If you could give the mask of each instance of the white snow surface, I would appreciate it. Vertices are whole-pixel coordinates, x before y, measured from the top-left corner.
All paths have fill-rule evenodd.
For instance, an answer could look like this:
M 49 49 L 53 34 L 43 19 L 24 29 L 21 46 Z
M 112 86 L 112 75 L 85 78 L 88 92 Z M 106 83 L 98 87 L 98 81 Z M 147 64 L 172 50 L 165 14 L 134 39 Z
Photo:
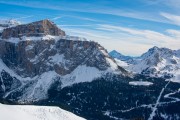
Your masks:
M 37 82 L 35 85 L 36 86 L 31 86 L 31 88 L 27 90 L 25 94 L 24 93 L 20 101 L 23 102 L 24 100 L 27 101 L 27 100 L 32 101 L 36 101 L 40 99 L 44 99 L 48 96 L 47 93 L 47 92 L 50 87 L 53 82 L 54 84 L 54 82 L 57 77 L 61 78 L 62 86 L 61 85 L 62 89 L 64 87 L 70 86 L 77 83 L 86 82 L 90 82 L 97 78 L 101 77 L 105 72 L 103 71 L 101 71 L 94 67 L 89 67 L 85 65 L 80 65 L 82 66 L 79 66 L 72 72 L 71 73 L 64 76 L 62 76 L 58 75 L 55 71 L 51 71 L 44 73 L 36 78 L 34 79 L 38 81 Z
M 170 79 L 170 81 L 180 83 L 180 70 L 179 70 L 174 73 L 174 77 Z
M 84 118 L 77 116 L 74 114 L 70 112 L 69 112 L 57 107 L 41 106 L 23 105 L 8 105 L 0 104 L 0 120 L 85 120 Z
M 20 42 L 21 41 L 34 41 L 47 40 L 59 40 L 63 38 L 63 36 L 58 36 L 46 35 L 41 37 L 36 37 L 30 36 L 32 37 L 23 36 L 20 38 L 16 38 L 12 37 L 7 39 L 2 39 L 4 40 L 12 43 L 16 43 L 16 44 Z
M 18 21 L 14 20 L 10 19 L 12 20 L 7 20 L 3 19 L 5 20 L 1 19 L 0 20 L 0 33 L 2 33 L 4 29 L 9 28 L 7 27 L 12 27 L 22 24 Z
M 89 41 L 87 39 L 79 37 L 66 35 L 67 36 L 60 36 L 62 35 L 58 36 L 49 35 L 45 35 L 41 37 L 34 37 L 36 36 L 32 37 L 34 36 L 29 37 L 27 36 L 23 36 L 19 38 L 12 37 L 7 39 L 2 39 L 4 40 L 12 43 L 16 43 L 16 44 L 20 42 L 21 41 L 33 41 L 48 40 L 58 40 L 63 39 L 77 41 Z
M 89 67 L 85 65 L 80 65 L 82 66 L 79 66 L 70 74 L 63 76 L 62 85 L 62 87 L 70 86 L 76 83 L 86 82 L 90 82 L 97 78 L 101 77 L 103 74 L 104 73 L 106 72 L 102 71 L 101 71 L 94 67 Z
M 58 76 L 57 73 L 56 73 L 53 71 L 48 71 L 50 72 L 46 72 L 41 75 L 34 80 L 37 80 L 37 84 L 36 82 L 35 86 L 31 86 L 25 93 L 27 94 L 23 94 L 22 99 L 21 97 L 21 101 L 26 100 L 33 100 L 35 101 L 40 99 L 44 99 L 48 96 L 47 94 L 48 90 L 53 82 L 54 82 L 54 79 Z
M 5 27 L 0 27 L 0 33 L 2 33 L 4 28 Z
M 118 69 L 118 65 L 115 63 L 117 62 L 115 62 L 110 58 L 106 57 L 106 60 L 109 64 L 110 65 L 110 69 L 108 70 L 112 71 L 110 70 L 115 71 Z
M 2 25 L 6 24 L 4 25 L 9 25 L 13 26 L 21 24 L 20 22 L 12 19 L 9 20 L 5 19 L 0 19 L 0 24 L 4 24 Z
M 129 67 L 128 63 L 127 63 L 124 61 L 120 60 L 116 58 L 115 59 L 115 60 L 118 65 L 126 68 L 128 65 Z
M 61 78 L 60 80 L 62 83 L 62 87 L 70 86 L 77 83 L 86 82 L 90 82 L 97 78 L 101 77 L 101 76 L 107 72 L 108 71 L 101 71 L 94 67 L 89 67 L 85 65 L 81 65 L 79 66 L 72 72 L 71 73 L 64 76 L 61 76 L 54 71 L 52 71 L 46 72 L 38 76 L 36 76 L 33 78 L 28 78 L 30 77 L 24 78 L 18 75 L 12 70 L 11 70 L 3 63 L 1 59 L 0 60 L 0 71 L 4 70 L 9 73 L 12 77 L 16 77 L 18 79 L 22 82 L 22 86 L 27 84 L 26 83 L 29 81 L 36 81 L 34 85 L 33 83 L 33 86 L 29 87 L 25 90 L 23 95 L 19 101 L 19 102 L 28 101 L 36 101 L 41 99 L 45 99 L 47 96 L 47 92 L 51 85 L 55 81 L 57 77 Z M 14 91 L 11 91 L 7 93 L 6 94 L 4 97 L 8 96 L 9 94 L 13 92 Z M 14 92 L 16 90 L 15 88 Z
M 55 63 L 59 64 L 57 63 L 63 63 L 61 62 L 65 61 L 64 56 L 64 54 L 56 54 L 56 55 L 49 57 L 51 62 Z
M 142 86 L 149 86 L 154 84 L 152 82 L 144 81 L 131 81 L 130 83 L 129 81 L 129 85 Z

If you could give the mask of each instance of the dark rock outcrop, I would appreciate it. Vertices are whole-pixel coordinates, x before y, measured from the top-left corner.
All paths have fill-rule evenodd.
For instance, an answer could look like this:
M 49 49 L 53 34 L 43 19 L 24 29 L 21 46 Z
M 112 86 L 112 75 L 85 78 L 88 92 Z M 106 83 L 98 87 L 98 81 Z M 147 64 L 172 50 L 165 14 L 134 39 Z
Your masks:
M 42 20 L 40 21 L 39 21 L 27 24 L 21 25 L 15 26 L 17 27 L 12 27 L 4 29 L 2 33 L 2 39 L 7 39 L 12 37 L 17 38 L 24 36 L 37 36 L 35 37 L 46 35 L 51 35 L 58 36 L 60 35 L 65 36 L 65 32 L 57 27 L 54 23 L 48 20 Z
M 107 52 L 104 48 L 97 43 L 92 41 L 74 41 L 62 39 L 58 40 L 51 40 L 29 41 L 22 41 L 18 43 L 19 44 L 4 41 L 4 40 L 0 41 L 0 46 L 1 50 L 0 53 L 0 57 L 7 66 L 12 69 L 18 74 L 21 76 L 28 77 L 33 77 L 37 75 L 39 75 L 45 72 L 54 70 L 60 75 L 64 75 L 70 73 L 77 67 L 80 65 L 85 65 L 98 68 L 100 70 L 105 70 L 109 67 L 109 63 L 107 63 L 106 58 L 110 56 L 105 56 L 100 50 L 100 49 L 105 51 Z

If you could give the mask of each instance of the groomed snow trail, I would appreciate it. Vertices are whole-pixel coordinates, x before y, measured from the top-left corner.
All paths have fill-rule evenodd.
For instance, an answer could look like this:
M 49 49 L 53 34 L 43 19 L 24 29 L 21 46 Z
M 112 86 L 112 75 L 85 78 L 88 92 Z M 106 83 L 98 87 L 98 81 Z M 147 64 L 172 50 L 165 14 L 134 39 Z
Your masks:
M 149 118 L 147 119 L 149 120 L 153 120 L 153 118 L 155 115 L 155 113 L 157 109 L 157 107 L 160 101 L 162 95 L 164 91 L 170 82 L 170 80 L 164 87 L 164 89 L 163 87 L 159 95 L 155 105 L 152 109 L 152 113 L 151 113 Z

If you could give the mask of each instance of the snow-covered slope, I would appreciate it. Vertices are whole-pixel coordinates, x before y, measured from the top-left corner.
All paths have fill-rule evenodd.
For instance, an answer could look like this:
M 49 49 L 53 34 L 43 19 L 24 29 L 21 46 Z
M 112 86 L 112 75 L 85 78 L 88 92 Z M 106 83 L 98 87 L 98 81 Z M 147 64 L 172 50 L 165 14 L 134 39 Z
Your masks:
M 60 82 L 60 89 L 64 87 L 71 86 L 71 85 L 83 82 L 90 82 L 106 74 L 107 73 L 109 73 L 124 74 L 120 71 L 118 71 L 118 67 L 116 63 L 112 60 L 109 58 L 104 57 L 106 61 L 101 65 L 107 65 L 107 68 L 103 70 L 98 68 L 92 64 L 91 66 L 81 63 L 78 65 L 73 69 L 71 64 L 74 64 L 78 60 L 83 61 L 80 59 L 78 57 L 76 61 L 69 61 L 71 60 L 67 58 L 66 59 L 65 54 L 55 54 L 53 55 L 48 57 L 47 61 L 43 61 L 43 63 L 48 69 L 48 65 L 50 68 L 55 65 L 56 66 L 60 65 L 65 69 L 63 75 L 61 72 L 64 70 L 60 70 L 60 74 L 57 69 L 45 71 L 32 77 L 27 75 L 25 77 L 21 71 L 22 69 L 18 68 L 14 69 L 9 68 L 0 58 L 0 77 L 1 83 L 0 81 L 1 92 L 2 90 L 4 94 L 3 97 L 6 98 L 11 97 L 13 96 L 21 102 L 28 101 L 37 101 L 42 99 L 46 99 L 48 96 L 48 91 L 51 86 L 54 82 Z M 43 55 L 27 60 L 29 61 L 37 67 L 37 63 L 42 64 L 40 60 Z M 21 95 L 19 97 L 15 94 L 21 91 Z M 17 70 L 20 70 L 19 74 L 16 73 Z M 97 54 L 102 54 L 101 51 Z M 14 87 L 9 87 L 11 86 L 16 86 Z M 28 49 L 30 49 L 29 46 Z M 14 81 L 16 80 L 17 82 Z
M 125 68 L 130 65 L 125 61 L 120 60 L 116 58 L 114 58 L 116 62 L 119 66 L 121 66 Z
M 133 62 L 129 62 L 128 60 L 122 62 L 131 63 L 129 64 L 124 66 L 125 69 L 135 73 L 143 74 L 145 75 L 158 77 L 171 78 L 172 80 L 173 81 L 180 82 L 179 75 L 180 77 L 180 50 L 173 50 L 166 48 L 162 48 L 154 47 L 150 49 L 148 49 L 150 50 L 139 57 L 133 58 Z M 119 60 L 118 58 L 117 62 Z
M 8 105 L 0 104 L 0 120 L 85 120 L 85 119 L 75 115 L 74 114 L 64 110 L 57 107 L 40 106 L 24 105 Z
M 12 20 L 0 20 L 0 34 L 3 30 L 4 29 L 9 27 L 13 27 L 21 24 L 21 23 L 15 20 L 11 19 Z
M 144 81 L 133 81 L 129 82 L 130 85 L 141 86 L 149 86 L 154 84 L 152 82 Z

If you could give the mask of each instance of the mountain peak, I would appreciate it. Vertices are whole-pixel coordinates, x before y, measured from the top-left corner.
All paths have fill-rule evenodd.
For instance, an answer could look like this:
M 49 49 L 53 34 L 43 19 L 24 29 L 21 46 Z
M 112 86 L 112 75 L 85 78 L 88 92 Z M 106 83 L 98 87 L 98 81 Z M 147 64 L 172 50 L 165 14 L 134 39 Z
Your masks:
M 157 50 L 162 49 L 156 46 L 155 46 L 151 48 L 147 51 L 159 51 Z
M 122 56 L 122 54 L 115 50 L 112 50 L 109 54 L 113 56 L 118 56 L 116 55 L 121 56 Z
M 148 51 L 143 54 L 142 54 L 140 58 L 145 59 L 150 57 L 148 56 L 152 56 L 153 57 L 154 55 L 165 56 L 163 57 L 167 56 L 165 57 L 173 55 L 173 51 L 172 50 L 168 48 L 163 48 L 165 47 L 161 48 L 160 48 L 156 46 L 153 47 L 148 50 Z
M 27 24 L 19 25 L 17 26 L 4 29 L 2 33 L 2 37 L 3 39 L 7 39 L 12 37 L 13 38 L 19 38 L 23 36 L 29 36 L 27 37 L 33 36 L 37 37 L 46 35 L 61 36 L 59 35 L 64 36 L 65 36 L 65 32 L 56 26 L 54 23 L 47 19 L 45 19 L 43 20 L 34 22 Z
M 121 59 L 119 60 L 126 61 L 132 59 L 132 57 L 128 56 L 126 56 L 120 53 L 115 50 L 114 50 L 110 52 L 109 55 L 114 58 Z
M 150 49 L 159 49 L 159 47 L 155 46 Z
M 156 46 L 153 47 L 148 50 L 151 51 L 173 51 L 171 49 L 167 48 L 164 47 L 160 48 Z

